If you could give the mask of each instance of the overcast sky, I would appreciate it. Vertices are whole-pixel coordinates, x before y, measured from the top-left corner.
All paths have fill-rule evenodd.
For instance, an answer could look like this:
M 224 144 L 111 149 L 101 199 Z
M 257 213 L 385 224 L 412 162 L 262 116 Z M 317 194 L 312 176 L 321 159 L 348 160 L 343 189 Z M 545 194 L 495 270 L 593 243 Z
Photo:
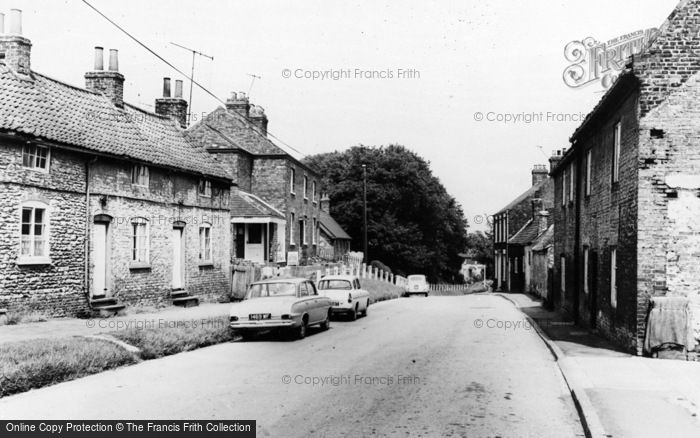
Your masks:
M 545 162 L 552 150 L 567 147 L 569 137 L 579 122 L 501 123 L 475 120 L 475 114 L 537 113 L 576 114 L 589 112 L 603 93 L 598 83 L 579 90 L 566 87 L 561 76 L 568 64 L 563 53 L 567 43 L 589 37 L 605 41 L 642 29 L 660 26 L 676 4 L 677 0 L 501 1 L 276 1 L 128 1 L 89 0 L 93 5 L 182 70 L 190 72 L 192 54 L 169 44 L 175 42 L 213 56 L 213 61 L 197 57 L 195 78 L 223 100 L 233 91 L 249 91 L 252 73 L 263 77 L 252 86 L 251 101 L 266 108 L 270 133 L 307 155 L 343 149 L 359 144 L 372 145 L 403 144 L 431 162 L 433 171 L 463 207 L 473 230 L 480 228 L 477 216 L 496 212 L 529 186 L 532 165 Z M 0 13 L 16 7 L 24 10 L 24 35 L 32 40 L 32 69 L 75 85 L 84 86 L 83 73 L 92 69 L 94 45 L 120 50 L 120 71 L 126 76 L 125 100 L 150 110 L 162 89 L 162 77 L 181 78 L 177 73 L 138 45 L 80 1 L 0 0 Z M 299 75 L 349 68 L 351 77 L 337 80 L 295 78 Z M 196 88 L 193 99 L 195 114 L 213 110 L 219 103 Z M 356 71 L 391 72 L 392 78 L 356 78 Z M 399 79 L 399 68 L 410 72 Z M 282 77 L 287 68 L 293 77 Z

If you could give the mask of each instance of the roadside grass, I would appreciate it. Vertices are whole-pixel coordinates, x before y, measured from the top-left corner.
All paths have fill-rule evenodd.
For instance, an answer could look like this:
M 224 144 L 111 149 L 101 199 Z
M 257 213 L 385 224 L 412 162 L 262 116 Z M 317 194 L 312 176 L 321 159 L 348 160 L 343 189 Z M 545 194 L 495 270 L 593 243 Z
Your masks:
M 370 293 L 371 301 L 373 303 L 393 299 L 400 297 L 404 289 L 383 281 L 372 279 L 366 279 L 364 278 L 360 280 L 363 287 Z
M 6 396 L 70 380 L 122 366 L 138 362 L 138 358 L 117 345 L 103 340 L 77 337 L 58 339 L 40 339 L 0 345 L 0 397 Z
M 111 332 L 110 335 L 121 341 L 141 349 L 140 357 L 145 360 L 158 358 L 233 340 L 229 327 L 228 316 L 224 317 L 203 319 L 201 320 L 173 321 L 171 325 L 155 328 L 131 328 L 126 330 Z
M 0 319 L 0 325 L 14 325 L 28 323 L 39 322 L 43 322 L 47 321 L 52 318 L 48 315 L 40 312 L 33 311 L 31 312 L 10 312 L 4 315 L 4 318 Z

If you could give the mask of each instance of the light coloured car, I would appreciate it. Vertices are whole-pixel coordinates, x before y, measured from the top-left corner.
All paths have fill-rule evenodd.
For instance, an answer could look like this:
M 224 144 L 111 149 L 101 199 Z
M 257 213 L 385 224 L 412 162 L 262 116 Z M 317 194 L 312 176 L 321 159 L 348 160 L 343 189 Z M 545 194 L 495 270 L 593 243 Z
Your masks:
M 319 325 L 323 331 L 330 327 L 331 301 L 326 297 L 318 294 L 317 290 L 312 281 L 302 278 L 266 280 L 252 283 L 244 300 L 233 305 L 230 312 L 230 328 L 236 333 L 245 338 L 254 333 L 275 331 L 288 333 L 299 339 L 304 338 L 310 326 Z
M 370 303 L 370 295 L 368 291 L 362 288 L 359 278 L 355 276 L 345 275 L 324 276 L 318 283 L 318 289 L 320 294 L 326 296 L 331 300 L 333 314 L 340 313 L 347 314 L 351 320 L 356 320 L 359 314 L 367 316 Z
M 404 294 L 407 296 L 414 294 L 419 295 L 424 295 L 426 298 L 429 294 L 429 286 L 425 276 L 423 275 L 411 275 L 407 277 L 407 284 L 406 289 Z

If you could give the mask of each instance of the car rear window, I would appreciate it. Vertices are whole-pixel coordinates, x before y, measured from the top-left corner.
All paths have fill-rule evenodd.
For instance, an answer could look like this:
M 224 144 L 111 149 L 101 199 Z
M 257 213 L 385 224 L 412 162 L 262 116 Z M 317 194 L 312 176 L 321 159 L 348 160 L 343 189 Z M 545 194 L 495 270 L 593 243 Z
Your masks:
M 256 298 L 282 296 L 296 296 L 296 285 L 293 283 L 263 283 L 261 284 L 252 284 L 248 293 L 248 298 Z
M 352 286 L 351 282 L 346 280 L 320 280 L 318 287 L 319 290 L 351 290 Z

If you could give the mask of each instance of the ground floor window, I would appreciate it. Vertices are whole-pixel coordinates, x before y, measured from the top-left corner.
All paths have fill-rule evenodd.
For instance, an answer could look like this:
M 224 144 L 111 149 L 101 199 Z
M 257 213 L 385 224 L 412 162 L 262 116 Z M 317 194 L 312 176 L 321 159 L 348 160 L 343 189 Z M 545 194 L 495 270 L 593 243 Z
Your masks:
M 22 206 L 21 221 L 21 234 L 20 257 L 25 258 L 48 257 L 48 231 L 47 226 L 48 222 L 47 205 L 40 203 L 27 203 Z
M 199 244 L 200 242 L 199 258 L 200 262 L 212 262 L 211 239 L 211 225 L 205 224 L 200 227 L 199 232 Z
M 149 263 L 149 250 L 148 227 L 148 221 L 144 218 L 134 218 L 131 223 L 132 229 L 132 261 L 139 263 Z

